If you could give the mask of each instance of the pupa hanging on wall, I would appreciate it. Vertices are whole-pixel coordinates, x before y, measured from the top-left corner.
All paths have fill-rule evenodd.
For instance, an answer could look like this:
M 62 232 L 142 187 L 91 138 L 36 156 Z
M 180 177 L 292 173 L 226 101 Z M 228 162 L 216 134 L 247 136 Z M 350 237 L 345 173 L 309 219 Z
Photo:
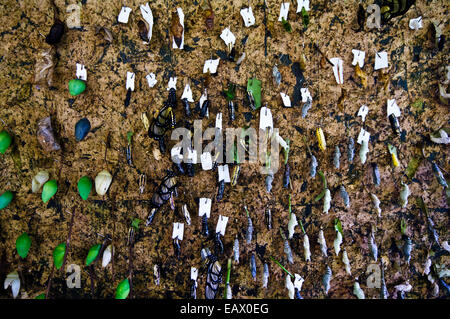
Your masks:
M 395 17 L 401 16 L 405 14 L 416 1 L 414 0 L 383 0 L 381 8 L 382 21 L 386 22 Z

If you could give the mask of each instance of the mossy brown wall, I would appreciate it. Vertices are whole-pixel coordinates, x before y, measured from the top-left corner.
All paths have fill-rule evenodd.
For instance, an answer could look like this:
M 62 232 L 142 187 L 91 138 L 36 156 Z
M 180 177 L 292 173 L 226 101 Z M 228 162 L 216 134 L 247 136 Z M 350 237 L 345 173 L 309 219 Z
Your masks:
M 117 283 L 128 275 L 127 237 L 132 218 L 147 219 L 149 198 L 171 164 L 168 153 L 157 161 L 152 153 L 158 144 L 148 137 L 140 116 L 145 111 L 150 119 L 161 107 L 168 94 L 166 88 L 170 75 L 178 76 L 177 97 L 190 79 L 196 102 L 202 94 L 203 60 L 225 53 L 226 47 L 218 35 L 228 25 L 236 37 L 237 58 L 245 51 L 246 57 L 240 67 L 222 59 L 216 75 L 210 78 L 208 93 L 211 100 L 210 117 L 203 120 L 203 127 L 214 126 L 215 116 L 220 111 L 228 118 L 225 99 L 220 92 L 232 82 L 238 85 L 236 121 L 231 125 L 224 120 L 224 127 L 259 126 L 259 112 L 252 112 L 253 118 L 247 123 L 243 114 L 252 110 L 244 104 L 247 79 L 253 75 L 263 81 L 263 100 L 271 109 L 281 136 L 291 140 L 290 157 L 292 189 L 282 189 L 282 169 L 275 176 L 272 192 L 268 194 L 257 165 L 243 164 L 237 187 L 226 186 L 224 200 L 213 203 L 209 227 L 214 229 L 219 214 L 230 217 L 225 238 L 225 254 L 220 259 L 224 270 L 236 234 L 241 242 L 241 263 L 232 266 L 231 281 L 235 298 L 287 298 L 284 273 L 272 262 L 268 289 L 261 289 L 262 263 L 257 259 L 257 282 L 253 281 L 249 267 L 250 255 L 256 244 L 267 245 L 266 257 L 270 255 L 287 264 L 278 227 L 286 228 L 288 221 L 288 194 L 292 195 L 293 211 L 303 222 L 311 244 L 312 262 L 305 263 L 299 226 L 291 243 L 296 264 L 286 266 L 292 272 L 304 276 L 303 298 L 323 298 L 322 281 L 326 261 L 321 255 L 316 238 L 322 225 L 329 248 L 335 237 L 333 219 L 340 218 L 344 231 L 343 247 L 348 251 L 353 276 L 346 275 L 341 259 L 329 250 L 328 262 L 333 272 L 329 296 L 333 298 L 352 298 L 354 277 L 359 277 L 367 298 L 378 298 L 379 290 L 365 287 L 366 269 L 371 260 L 368 248 L 368 235 L 371 225 L 377 225 L 376 238 L 381 256 L 387 257 L 386 283 L 391 294 L 395 285 L 408 280 L 413 285 L 412 298 L 431 298 L 431 286 L 421 274 L 431 242 L 425 217 L 414 201 L 418 195 L 424 198 L 442 240 L 448 240 L 448 208 L 444 191 L 432 173 L 430 165 L 424 160 L 409 185 L 412 192 L 407 209 L 401 209 L 398 198 L 405 168 L 412 157 L 420 155 L 419 145 L 428 140 L 428 134 L 448 124 L 448 107 L 439 102 L 437 85 L 438 67 L 448 62 L 448 44 L 440 53 L 430 47 L 425 33 L 431 21 L 446 22 L 448 7 L 446 1 L 420 1 L 401 18 L 396 18 L 383 28 L 355 32 L 358 1 L 311 1 L 310 22 L 306 32 L 292 2 L 289 17 L 293 32 L 289 35 L 277 20 L 280 1 L 267 1 L 267 27 L 271 34 L 267 41 L 267 57 L 264 45 L 264 13 L 260 2 L 250 1 L 256 18 L 256 25 L 245 29 L 239 11 L 248 1 L 212 1 L 215 17 L 214 30 L 206 30 L 201 8 L 197 1 L 152 1 L 150 5 L 155 19 L 152 41 L 145 45 L 138 35 L 139 6 L 143 1 L 128 0 L 125 4 L 133 9 L 128 24 L 119 24 L 116 19 L 122 4 L 118 1 L 81 1 L 81 29 L 69 29 L 56 48 L 58 57 L 51 88 L 33 85 L 36 59 L 45 46 L 44 38 L 53 23 L 53 12 L 48 0 L 7 1 L 0 5 L 1 26 L 0 31 L 0 117 L 14 137 L 14 148 L 0 158 L 0 190 L 10 189 L 16 193 L 12 204 L 0 212 L 1 281 L 19 265 L 14 241 L 24 230 L 31 235 L 32 244 L 29 256 L 21 264 L 24 281 L 21 289 L 22 297 L 34 297 L 45 290 L 51 270 L 53 248 L 67 239 L 71 214 L 76 212 L 68 261 L 82 266 L 82 288 L 67 289 L 64 271 L 55 272 L 50 298 L 89 298 L 91 294 L 89 271 L 83 264 L 89 247 L 102 241 L 106 234 L 113 236 L 116 252 L 113 279 L 111 265 L 104 269 L 96 263 L 94 297 L 112 298 Z M 190 266 L 201 267 L 200 249 L 213 246 L 200 235 L 201 224 L 195 199 L 199 197 L 215 198 L 217 191 L 216 173 L 198 169 L 194 178 L 181 177 L 175 214 L 166 203 L 150 226 L 140 228 L 134 249 L 134 298 L 179 298 L 188 296 Z M 313 105 L 305 119 L 301 119 L 301 106 L 283 109 L 279 92 L 287 92 L 292 98 L 296 80 L 292 69 L 303 53 L 306 58 L 305 83 L 313 97 Z M 348 135 L 357 137 L 362 123 L 356 114 L 362 103 L 370 108 L 364 127 L 372 134 L 367 164 L 361 165 L 356 147 L 354 166 L 351 172 L 345 155 Z M 108 169 L 115 177 L 105 198 L 93 194 L 85 203 L 80 199 L 76 187 L 79 178 L 87 174 L 93 179 L 101 169 Z M 320 178 L 309 178 L 309 160 L 303 137 L 307 140 L 327 178 L 332 194 L 332 207 L 328 215 L 322 214 L 322 202 L 313 202 L 323 186 Z M 54 154 L 44 153 L 36 138 L 37 120 L 50 115 L 62 150 Z M 43 204 L 39 194 L 31 194 L 31 179 L 42 168 L 58 181 L 59 191 L 47 206 Z M 178 5 L 185 13 L 185 50 L 169 50 L 170 13 Z M 188 204 L 193 224 L 185 227 L 181 261 L 175 258 L 170 236 L 173 222 L 185 222 L 180 210 L 183 203 Z M 414 247 L 409 267 L 392 247 L 394 241 L 400 242 L 400 220 L 406 219 Z M 393 135 L 385 111 L 387 98 L 395 98 L 402 111 L 400 122 L 407 135 L 403 142 Z M 70 97 L 67 82 L 75 77 L 76 62 L 85 64 L 88 71 L 87 88 L 82 95 Z M 344 61 L 344 84 L 337 86 L 330 65 L 321 65 L 314 43 L 329 57 L 341 57 Z M 390 83 L 386 91 L 373 67 L 375 51 L 388 51 Z M 365 71 L 368 75 L 368 88 L 362 88 L 351 64 L 354 48 L 366 51 Z M 448 173 L 448 146 L 425 143 L 426 155 L 432 154 L 439 165 Z M 88 117 L 94 130 L 84 141 L 76 143 L 74 133 L 75 123 L 83 117 Z M 250 245 L 244 245 L 246 219 L 243 204 L 248 206 L 256 232 L 256 240 Z M 124 108 L 126 71 L 136 72 L 136 80 L 130 106 Z M 133 131 L 133 167 L 126 164 L 125 155 L 126 131 Z M 393 170 L 386 144 L 388 140 L 398 148 L 400 165 Z M 382 202 L 382 218 L 378 220 L 372 207 L 369 192 L 375 192 Z M 95 26 L 109 27 L 115 37 L 111 44 L 95 34 Z M 318 149 L 314 130 L 323 127 L 328 147 L 324 153 Z M 340 184 L 345 185 L 351 199 L 351 209 L 345 209 L 338 192 Z M 415 31 L 408 29 L 408 20 L 422 14 L 425 28 Z M 370 162 L 378 162 L 382 186 L 374 188 Z M 342 155 L 340 169 L 333 168 L 332 155 L 336 145 L 340 146 Z M 268 232 L 264 223 L 264 210 L 271 207 L 274 228 Z M 55 1 L 60 19 L 66 21 L 65 7 L 75 1 Z M 272 76 L 273 64 L 277 64 L 282 76 L 282 85 L 277 88 Z M 139 195 L 138 182 L 140 173 L 146 173 L 148 182 L 144 194 Z M 154 263 L 161 265 L 161 285 L 155 286 L 153 272 Z M 145 77 L 150 71 L 156 74 L 158 82 L 154 88 L 148 87 Z M 175 112 L 180 126 L 194 119 L 186 119 L 180 104 Z M 201 272 L 199 278 L 199 295 L 203 296 L 206 274 Z M 341 109 L 337 103 L 343 89 L 348 93 Z M 105 162 L 105 141 L 109 133 L 111 138 Z M 10 291 L 0 290 L 0 297 L 10 297 Z M 448 35 L 448 23 L 442 22 L 443 33 Z M 448 255 L 437 261 L 448 265 Z M 419 108 L 411 106 L 418 100 L 424 101 Z M 282 54 L 289 55 L 289 61 L 279 59 Z

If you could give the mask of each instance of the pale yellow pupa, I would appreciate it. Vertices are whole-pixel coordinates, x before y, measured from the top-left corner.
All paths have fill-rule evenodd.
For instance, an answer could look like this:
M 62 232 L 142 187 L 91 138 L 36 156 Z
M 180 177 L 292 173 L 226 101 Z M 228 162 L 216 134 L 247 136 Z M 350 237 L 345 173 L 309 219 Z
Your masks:
M 34 177 L 32 180 L 32 192 L 34 193 L 38 192 L 41 187 L 49 180 L 49 173 L 46 171 L 39 171 Z
M 101 170 L 103 171 L 99 172 L 95 179 L 95 186 L 97 194 L 101 196 L 105 195 L 112 181 L 112 175 L 106 170 Z

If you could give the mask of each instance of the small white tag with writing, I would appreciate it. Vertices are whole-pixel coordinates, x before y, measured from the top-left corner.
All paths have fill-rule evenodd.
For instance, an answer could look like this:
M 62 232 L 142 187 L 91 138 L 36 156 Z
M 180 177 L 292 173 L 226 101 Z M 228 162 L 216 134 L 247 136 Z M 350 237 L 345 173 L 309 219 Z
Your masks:
M 85 81 L 87 80 L 87 71 L 84 65 L 82 64 L 77 63 L 76 66 L 76 76 L 77 78 L 82 80 Z
M 225 232 L 227 223 L 228 221 L 228 217 L 220 215 L 219 214 L 219 218 L 216 227 L 216 234 L 219 233 L 223 236 L 225 236 Z
M 183 240 L 184 228 L 184 224 L 182 223 L 173 223 L 173 228 L 172 239 L 174 239 Z
M 229 183 L 231 182 L 230 177 L 228 165 L 219 165 L 218 168 L 218 182 L 224 180 L 225 183 Z
M 201 217 L 206 214 L 207 218 L 211 217 L 210 216 L 211 206 L 211 199 L 207 198 L 200 198 L 199 201 L 199 216 Z
M 352 50 L 353 56 L 352 66 L 356 66 L 356 64 L 359 64 L 360 69 L 361 68 L 364 66 L 365 52 L 366 51 L 362 51 L 354 49 Z
M 131 8 L 123 6 L 121 10 L 118 17 L 118 21 L 122 23 L 128 23 L 129 16 L 132 10 Z
M 134 91 L 135 78 L 135 74 L 131 72 L 127 72 L 126 87 L 127 91 L 129 89 L 131 89 L 131 91 Z
M 358 136 L 357 141 L 358 144 L 362 144 L 363 141 L 366 141 L 368 143 L 370 139 L 370 133 L 366 131 L 362 128 Z
M 247 8 L 244 8 L 240 10 L 240 13 L 243 19 L 245 27 L 248 27 L 252 26 L 255 22 L 255 18 L 253 14 L 251 6 Z

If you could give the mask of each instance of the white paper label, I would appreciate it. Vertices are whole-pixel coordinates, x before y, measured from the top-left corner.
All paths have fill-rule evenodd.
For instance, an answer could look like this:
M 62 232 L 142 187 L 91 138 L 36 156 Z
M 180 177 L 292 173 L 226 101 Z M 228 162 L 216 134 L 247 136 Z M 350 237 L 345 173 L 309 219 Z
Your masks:
M 260 116 L 260 129 L 265 130 L 267 129 L 268 127 L 271 132 L 273 128 L 273 121 L 271 111 L 269 108 L 265 107 L 261 107 Z
M 389 67 L 388 66 L 388 59 L 387 52 L 377 52 L 375 55 L 375 63 L 374 70 L 376 70 Z
M 81 26 L 80 16 L 81 14 L 81 3 L 78 4 L 74 3 L 69 5 L 66 8 L 66 13 L 70 14 L 66 17 L 66 23 L 68 28 L 71 29 L 76 28 L 80 28 Z
M 304 7 L 306 11 L 309 11 L 310 10 L 309 5 L 309 0 L 297 0 L 298 4 L 296 13 L 297 11 L 297 13 L 301 12 L 302 8 Z
M 171 155 L 172 161 L 177 162 L 178 162 L 182 161 L 183 157 L 181 154 L 182 147 L 173 147 L 171 150 Z
M 218 182 L 224 180 L 225 183 L 229 183 L 231 182 L 230 177 L 228 165 L 219 165 L 218 168 Z
M 131 91 L 135 91 L 134 90 L 135 74 L 131 72 L 127 72 L 126 87 L 127 91 L 129 89 L 131 89 Z
M 173 43 L 172 48 L 177 49 L 183 49 L 184 47 L 184 14 L 181 8 L 177 8 L 177 12 L 179 17 L 180 24 L 182 25 L 183 29 L 182 36 L 182 40 L 179 48 L 177 45 L 174 40 L 173 38 Z
M 365 52 L 366 51 L 362 51 L 354 49 L 352 50 L 353 56 L 352 66 L 356 66 L 356 64 L 359 64 L 360 69 L 361 68 L 364 66 Z
M 199 201 L 199 216 L 201 217 L 206 214 L 207 218 L 211 217 L 210 216 L 211 206 L 211 199 L 207 198 L 200 198 Z
M 423 23 L 421 15 L 420 17 L 414 19 L 410 19 L 409 24 L 410 29 L 415 30 L 423 28 Z
M 183 93 L 181 97 L 181 99 L 185 99 L 185 98 L 190 102 L 194 102 L 193 98 L 192 91 L 189 84 L 186 84 L 185 88 L 184 89 Z
M 284 105 L 286 107 L 291 107 L 291 102 L 290 98 L 287 94 L 280 92 L 281 97 Z
M 365 142 L 369 143 L 370 137 L 370 133 L 366 131 L 362 128 L 358 136 L 357 142 L 358 144 L 362 144 L 363 141 L 367 141 Z
M 304 282 L 304 280 L 300 275 L 296 274 L 294 274 L 295 279 L 294 280 L 294 284 L 293 284 L 295 288 L 296 288 L 300 291 L 301 291 L 303 282 Z
M 302 102 L 305 103 L 308 101 L 308 97 L 312 102 L 312 97 L 310 93 L 308 88 L 301 88 Z
M 224 41 L 227 46 L 230 44 L 232 44 L 232 46 L 235 44 L 236 38 L 229 28 L 225 28 L 222 32 L 220 36 L 220 38 Z
M 192 280 L 196 281 L 198 277 L 198 269 L 194 267 L 191 267 L 191 280 Z
M 400 109 L 397 104 L 395 99 L 388 99 L 387 104 L 387 114 L 388 118 L 391 114 L 393 114 L 397 117 L 399 117 L 401 116 L 401 112 Z
M 82 80 L 85 81 L 87 80 L 87 71 L 84 65 L 82 64 L 77 63 L 76 66 L 76 76 L 77 78 Z
M 146 76 L 146 77 L 148 84 L 150 88 L 154 87 L 157 82 L 156 77 L 157 76 L 153 73 L 151 73 Z
M 339 58 L 335 57 L 337 58 L 331 58 L 330 60 L 333 64 L 333 72 L 337 83 L 339 84 L 343 84 L 343 60 Z
M 172 88 L 176 90 L 177 77 L 170 77 L 168 84 L 168 86 L 167 90 L 170 90 Z
M 228 217 L 220 215 L 219 214 L 219 218 L 216 227 L 216 234 L 219 233 L 223 236 L 225 236 L 225 232 L 227 223 L 228 221 Z
M 203 73 L 207 73 L 208 72 L 212 74 L 216 73 L 218 65 L 219 65 L 220 58 L 219 58 L 215 60 L 214 59 L 206 60 L 203 69 Z
M 147 35 L 150 42 L 152 35 L 153 21 L 153 17 L 152 12 L 148 3 L 148 2 L 144 5 L 140 5 L 140 10 L 143 18 L 148 24 L 149 25 L 148 29 L 148 33 Z
M 184 224 L 182 223 L 173 223 L 173 228 L 172 239 L 174 239 L 183 240 L 184 228 Z
M 211 170 L 213 165 L 212 162 L 212 157 L 210 153 L 208 152 L 206 152 L 201 154 L 201 159 L 202 169 L 205 170 Z
M 216 122 L 215 127 L 221 130 L 222 130 L 222 113 L 218 113 L 216 116 Z
M 189 149 L 188 152 L 187 157 L 187 161 L 188 163 L 197 164 L 197 151 L 195 150 Z
M 289 8 L 290 4 L 289 2 L 285 2 L 287 3 L 282 3 L 280 9 L 280 14 L 278 20 L 280 22 L 282 22 L 283 19 L 287 21 L 288 17 Z
M 245 27 L 248 27 L 254 24 L 255 22 L 255 18 L 253 14 L 251 6 L 247 8 L 244 8 L 240 10 L 240 13 L 243 19 Z
M 366 105 L 362 105 L 359 110 L 357 116 L 361 116 L 362 118 L 362 122 L 366 121 L 365 120 L 365 118 L 369 111 L 368 107 Z
M 118 21 L 122 23 L 128 23 L 129 16 L 132 10 L 131 8 L 123 6 L 121 10 L 118 17 Z

